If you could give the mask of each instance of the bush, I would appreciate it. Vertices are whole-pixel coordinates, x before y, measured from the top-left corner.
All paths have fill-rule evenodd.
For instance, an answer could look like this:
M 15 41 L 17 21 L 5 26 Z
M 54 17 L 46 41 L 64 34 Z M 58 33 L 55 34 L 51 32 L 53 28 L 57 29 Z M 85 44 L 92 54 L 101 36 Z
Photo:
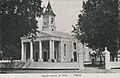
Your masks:
M 11 57 L 15 60 L 19 60 L 20 58 L 20 48 L 19 50 L 16 46 L 12 45 L 5 45 L 3 48 L 3 57 L 10 58 Z

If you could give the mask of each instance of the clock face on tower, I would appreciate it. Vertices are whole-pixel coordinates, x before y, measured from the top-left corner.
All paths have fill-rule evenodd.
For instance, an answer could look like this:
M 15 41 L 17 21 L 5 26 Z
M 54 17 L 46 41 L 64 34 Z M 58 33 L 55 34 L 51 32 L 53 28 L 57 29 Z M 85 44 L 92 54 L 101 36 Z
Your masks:
M 45 25 L 48 25 L 49 21 L 49 19 L 48 18 L 44 18 L 43 22 L 44 22 Z

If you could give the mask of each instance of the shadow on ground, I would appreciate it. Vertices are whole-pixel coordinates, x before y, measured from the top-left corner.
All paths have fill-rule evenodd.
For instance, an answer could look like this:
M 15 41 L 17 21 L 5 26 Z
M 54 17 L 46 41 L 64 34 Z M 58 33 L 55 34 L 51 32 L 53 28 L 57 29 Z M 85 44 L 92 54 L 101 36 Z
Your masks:
M 84 67 L 99 67 L 99 65 L 95 64 L 85 64 Z

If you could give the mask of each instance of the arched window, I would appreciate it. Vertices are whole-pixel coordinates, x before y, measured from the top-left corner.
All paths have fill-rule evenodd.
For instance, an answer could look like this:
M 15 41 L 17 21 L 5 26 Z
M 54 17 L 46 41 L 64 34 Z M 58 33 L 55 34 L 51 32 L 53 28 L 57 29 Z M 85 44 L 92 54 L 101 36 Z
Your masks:
M 64 44 L 64 55 L 66 58 L 66 44 Z
M 75 51 L 73 52 L 74 60 L 76 63 L 77 61 L 77 52 Z
M 54 18 L 51 18 L 51 24 L 55 23 L 54 22 Z
M 73 46 L 75 50 L 76 48 L 76 43 L 73 43 Z

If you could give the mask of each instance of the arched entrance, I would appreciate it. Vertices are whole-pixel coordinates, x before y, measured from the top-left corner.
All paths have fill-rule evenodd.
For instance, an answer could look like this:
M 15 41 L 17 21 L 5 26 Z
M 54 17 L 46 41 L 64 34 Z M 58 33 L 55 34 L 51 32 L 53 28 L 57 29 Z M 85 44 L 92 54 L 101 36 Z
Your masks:
M 47 49 L 43 49 L 43 62 L 48 62 L 48 50 Z
M 77 62 L 77 52 L 75 50 L 73 53 L 74 58 L 74 62 Z

